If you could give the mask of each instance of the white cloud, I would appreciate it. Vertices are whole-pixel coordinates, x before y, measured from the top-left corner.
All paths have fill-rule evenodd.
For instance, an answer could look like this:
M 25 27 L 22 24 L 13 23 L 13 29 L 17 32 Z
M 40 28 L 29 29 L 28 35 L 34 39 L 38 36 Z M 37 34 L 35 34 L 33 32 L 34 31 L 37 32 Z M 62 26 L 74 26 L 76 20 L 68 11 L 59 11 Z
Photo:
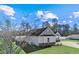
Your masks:
M 66 21 L 63 21 L 63 23 L 66 23 Z
M 49 19 L 57 18 L 58 20 L 58 17 L 54 14 L 50 12 L 49 12 L 45 14 L 45 19 L 51 18 Z
M 57 18 L 58 20 L 58 18 L 55 14 L 50 11 L 42 11 L 38 10 L 36 14 L 39 19 L 40 17 L 42 21 L 47 21 L 49 19 Z
M 73 16 L 69 16 L 69 18 L 73 18 Z
M 14 20 L 17 19 L 15 17 L 11 16 L 10 18 Z
M 62 23 L 63 24 L 67 24 L 68 22 L 64 20 Z
M 49 20 L 43 19 L 40 20 L 43 22 L 45 22 Z
M 71 19 L 69 22 L 70 23 L 72 23 Z
M 75 12 L 72 13 L 72 14 L 74 17 L 75 18 L 79 17 L 79 11 Z
M 38 18 L 40 18 L 44 15 L 43 11 L 38 10 L 36 14 Z
M 26 18 L 24 17 L 21 18 L 24 20 L 26 20 Z
M 3 11 L 4 14 L 8 16 L 14 16 L 15 12 L 13 8 L 9 6 L 5 5 L 0 5 L 0 11 Z

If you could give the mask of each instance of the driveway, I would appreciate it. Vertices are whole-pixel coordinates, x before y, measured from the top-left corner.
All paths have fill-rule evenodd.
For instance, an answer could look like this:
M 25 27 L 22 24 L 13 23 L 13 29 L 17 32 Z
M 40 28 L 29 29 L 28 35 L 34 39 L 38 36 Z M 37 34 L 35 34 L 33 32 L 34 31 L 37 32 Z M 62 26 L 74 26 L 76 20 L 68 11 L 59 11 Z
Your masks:
M 72 47 L 79 48 L 79 42 L 62 42 L 62 45 L 68 46 Z

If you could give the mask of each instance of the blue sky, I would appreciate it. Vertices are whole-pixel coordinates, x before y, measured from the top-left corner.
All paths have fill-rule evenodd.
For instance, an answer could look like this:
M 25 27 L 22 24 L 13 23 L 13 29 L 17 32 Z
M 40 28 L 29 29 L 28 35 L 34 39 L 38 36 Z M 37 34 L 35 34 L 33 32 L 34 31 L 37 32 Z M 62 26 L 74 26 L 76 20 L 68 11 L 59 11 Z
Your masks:
M 51 19 L 56 18 L 58 19 L 58 23 L 62 24 L 65 23 L 63 24 L 67 23 L 71 26 L 73 26 L 73 24 L 77 23 L 79 27 L 79 5 L 77 4 L 6 4 L 4 5 L 0 5 L 0 21 L 3 22 L 4 22 L 5 19 L 11 19 L 12 22 L 18 24 L 17 26 L 19 26 L 19 25 L 21 21 L 21 20 L 25 19 L 25 21 L 29 22 L 32 26 L 32 22 L 33 24 L 35 23 L 39 26 L 37 27 L 41 26 L 44 21 L 49 21 L 50 25 L 51 23 Z M 39 18 L 36 22 L 35 21 L 36 18 Z M 41 17 L 42 14 L 44 17 Z

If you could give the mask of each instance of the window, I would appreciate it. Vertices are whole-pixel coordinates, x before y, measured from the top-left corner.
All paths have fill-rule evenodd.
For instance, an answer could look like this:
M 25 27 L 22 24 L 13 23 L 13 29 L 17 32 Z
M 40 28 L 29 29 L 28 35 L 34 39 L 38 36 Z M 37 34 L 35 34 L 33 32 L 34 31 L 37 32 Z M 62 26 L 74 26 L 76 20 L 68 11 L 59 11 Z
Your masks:
M 49 38 L 47 38 L 47 42 L 49 42 Z

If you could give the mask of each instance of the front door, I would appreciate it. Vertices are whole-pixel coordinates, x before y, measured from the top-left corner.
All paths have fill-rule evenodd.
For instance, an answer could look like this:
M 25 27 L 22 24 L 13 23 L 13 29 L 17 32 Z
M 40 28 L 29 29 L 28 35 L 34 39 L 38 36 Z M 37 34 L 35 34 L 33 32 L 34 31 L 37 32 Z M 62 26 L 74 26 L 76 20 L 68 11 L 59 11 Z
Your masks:
M 50 41 L 49 37 L 48 39 L 47 37 L 47 43 L 51 42 Z

